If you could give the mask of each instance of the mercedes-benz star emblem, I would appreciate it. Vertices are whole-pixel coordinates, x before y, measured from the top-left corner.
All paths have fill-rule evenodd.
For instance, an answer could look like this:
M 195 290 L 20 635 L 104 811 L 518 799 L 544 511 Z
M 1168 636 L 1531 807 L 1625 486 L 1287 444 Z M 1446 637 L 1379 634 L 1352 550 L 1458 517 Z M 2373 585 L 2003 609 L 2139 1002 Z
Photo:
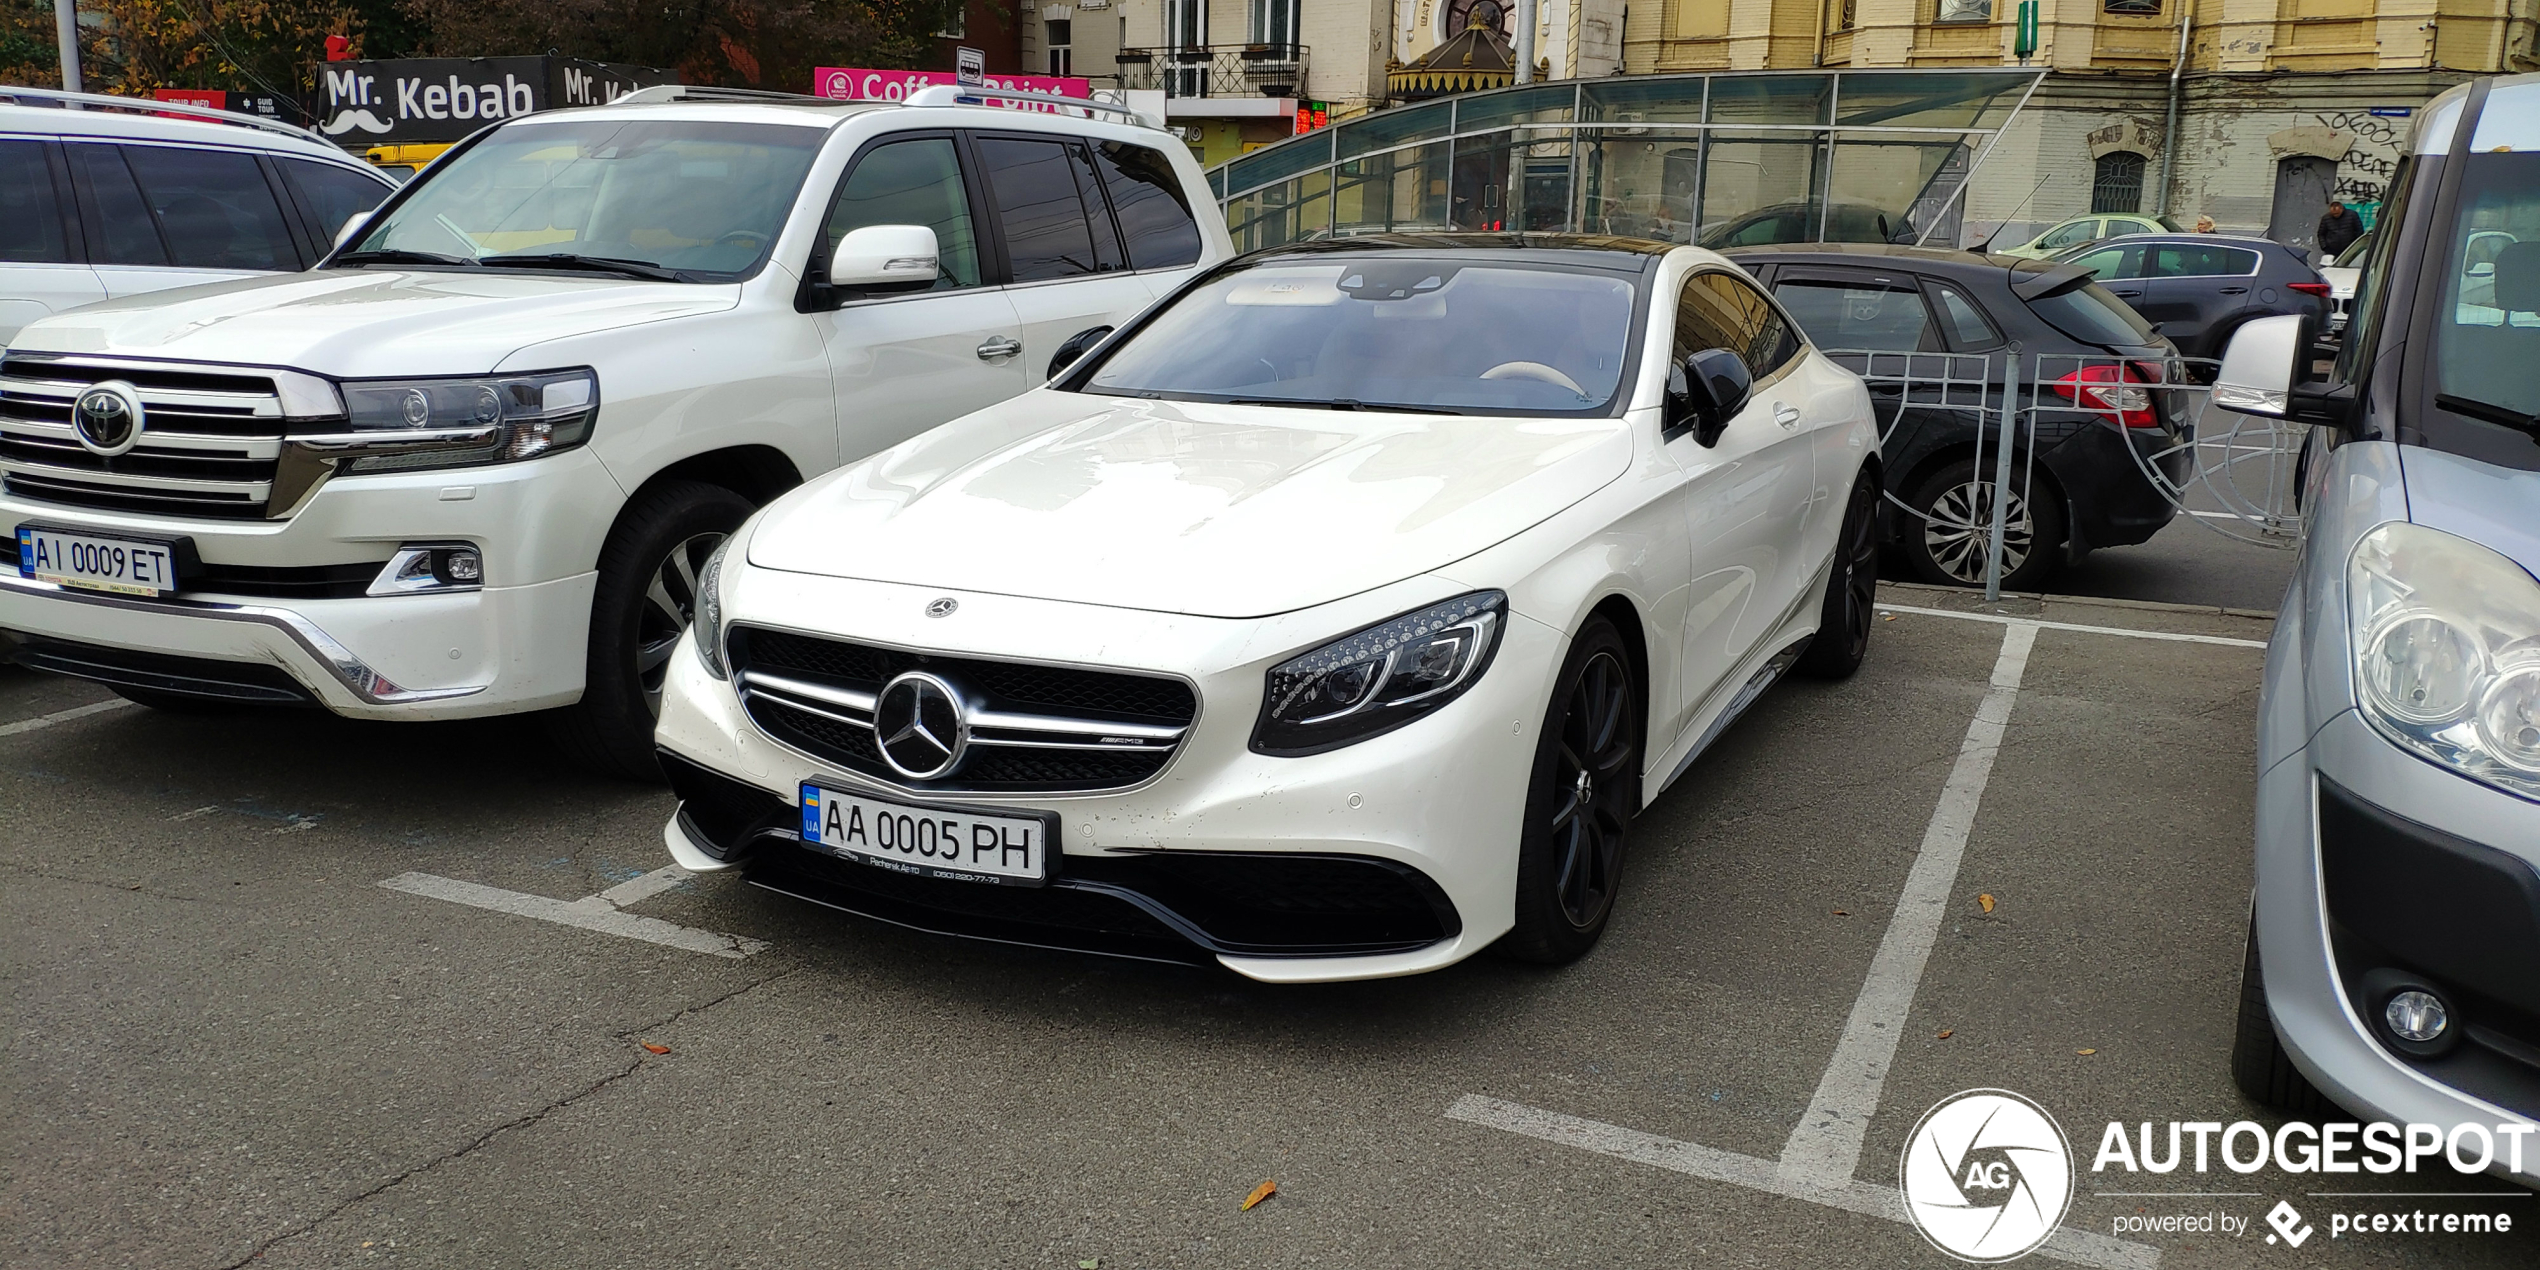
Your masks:
M 958 693 L 943 680 L 925 672 L 908 671 L 888 681 L 877 697 L 874 718 L 876 740 L 881 754 L 894 770 L 913 780 L 931 780 L 948 775 L 959 765 L 968 745 L 968 721 Z
M 948 616 L 958 609 L 959 603 L 957 599 L 950 597 L 941 597 L 929 602 L 924 611 L 927 617 L 940 618 Z
M 82 391 L 75 401 L 72 412 L 72 423 L 76 437 L 84 447 L 101 456 L 112 457 L 127 453 L 138 443 L 145 425 L 144 409 L 135 386 L 125 381 L 111 380 L 97 383 Z

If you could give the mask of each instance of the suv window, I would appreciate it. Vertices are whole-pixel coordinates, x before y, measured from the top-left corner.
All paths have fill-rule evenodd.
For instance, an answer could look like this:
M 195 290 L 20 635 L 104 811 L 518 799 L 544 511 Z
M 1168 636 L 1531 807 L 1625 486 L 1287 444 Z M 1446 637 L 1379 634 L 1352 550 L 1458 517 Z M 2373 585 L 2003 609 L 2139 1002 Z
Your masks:
M 0 141 L 0 261 L 31 263 L 67 263 L 69 255 L 56 191 L 42 142 L 32 141 Z
M 2090 271 L 2101 281 L 2138 278 L 2142 276 L 2141 268 L 2144 249 L 2138 245 L 2133 246 L 2112 247 L 2090 252 L 2075 258 L 2070 262 Z
M 363 173 L 343 166 L 281 156 L 276 162 L 301 200 L 302 209 L 312 222 L 311 231 L 321 248 L 331 245 L 333 238 L 354 215 L 374 209 L 385 197 L 391 188 Z
M 827 244 L 833 249 L 851 230 L 877 225 L 926 225 L 936 232 L 941 270 L 936 290 L 978 286 L 981 280 L 977 237 L 955 145 L 948 137 L 927 137 L 883 143 L 866 152 L 841 186 L 827 220 Z
M 1778 284 L 1773 293 L 1815 344 L 1826 349 L 1860 349 L 1895 352 L 1930 351 L 1938 349 L 1931 317 L 1920 294 L 1909 287 L 1863 281 L 1795 280 Z
M 67 150 L 77 183 L 83 188 L 96 219 L 96 241 L 89 243 L 90 260 L 100 264 L 166 266 L 170 260 L 156 220 L 136 184 L 119 147 L 100 144 L 72 144 Z
M 1108 215 L 1082 148 L 1057 140 L 987 137 L 977 142 L 1006 248 L 1012 281 L 1023 282 L 1083 275 L 1118 267 L 1097 254 L 1092 219 L 1103 218 L 1108 239 Z
M 2255 273 L 2259 263 L 2259 254 L 2252 250 L 2212 245 L 2158 244 L 2151 249 L 2151 264 L 2145 276 L 2156 278 L 2207 276 L 2245 276 Z
M 255 157 L 243 152 L 126 145 L 123 149 L 167 244 L 172 264 L 181 267 L 262 270 L 298 269 L 302 265 L 282 210 Z
M 1800 346 L 1777 310 L 1751 286 L 1725 273 L 1707 272 L 1689 276 L 1679 303 L 1674 339 L 1677 359 L 1716 346 L 1739 353 L 1753 378 L 1760 381 L 1789 362 Z
M 1953 351 L 1972 352 L 2000 347 L 2004 338 L 1981 309 L 1955 287 L 1931 281 L 1928 286 L 1937 303 L 1943 327 Z
M 1114 141 L 1101 143 L 1092 151 L 1126 243 L 1129 266 L 1142 270 L 1190 265 L 1201 257 L 1202 240 L 1180 182 L 1164 153 L 1147 147 Z

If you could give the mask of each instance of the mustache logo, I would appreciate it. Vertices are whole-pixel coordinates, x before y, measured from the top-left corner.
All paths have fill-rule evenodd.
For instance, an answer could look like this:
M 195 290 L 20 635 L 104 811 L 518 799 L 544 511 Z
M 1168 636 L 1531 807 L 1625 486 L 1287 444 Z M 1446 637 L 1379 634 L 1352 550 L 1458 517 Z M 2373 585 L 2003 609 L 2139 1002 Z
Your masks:
M 384 134 L 392 131 L 394 125 L 364 109 L 355 108 L 341 111 L 332 119 L 321 125 L 320 131 L 329 136 L 340 135 L 357 127 L 374 134 Z

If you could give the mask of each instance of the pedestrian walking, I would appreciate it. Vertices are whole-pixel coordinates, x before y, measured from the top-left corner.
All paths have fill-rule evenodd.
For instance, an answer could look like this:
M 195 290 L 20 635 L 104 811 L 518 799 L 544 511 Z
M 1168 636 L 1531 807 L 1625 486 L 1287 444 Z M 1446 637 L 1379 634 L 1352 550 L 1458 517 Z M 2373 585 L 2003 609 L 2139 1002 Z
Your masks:
M 2365 228 L 2358 213 L 2344 205 L 2341 200 L 2332 199 L 2327 206 L 2327 211 L 2320 220 L 2317 231 L 2317 247 L 2332 259 L 2364 234 Z
M 2210 234 L 2218 232 L 2216 223 L 2210 215 L 2200 215 L 2195 223 L 2194 232 L 2202 234 Z

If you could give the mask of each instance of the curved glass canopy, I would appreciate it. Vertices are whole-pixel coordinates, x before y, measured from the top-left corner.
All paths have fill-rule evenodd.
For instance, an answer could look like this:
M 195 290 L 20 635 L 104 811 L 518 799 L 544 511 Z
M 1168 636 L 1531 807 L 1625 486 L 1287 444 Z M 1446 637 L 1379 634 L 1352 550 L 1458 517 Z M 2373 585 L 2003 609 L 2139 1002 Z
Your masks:
M 1209 172 L 1239 251 L 1326 237 L 1395 232 L 1479 231 L 1599 233 L 1725 246 L 1812 241 L 1957 242 L 1965 185 L 2043 74 L 2042 70 L 1955 70 L 1744 72 L 1611 77 L 1524 85 L 1385 110 L 1256 150 Z

